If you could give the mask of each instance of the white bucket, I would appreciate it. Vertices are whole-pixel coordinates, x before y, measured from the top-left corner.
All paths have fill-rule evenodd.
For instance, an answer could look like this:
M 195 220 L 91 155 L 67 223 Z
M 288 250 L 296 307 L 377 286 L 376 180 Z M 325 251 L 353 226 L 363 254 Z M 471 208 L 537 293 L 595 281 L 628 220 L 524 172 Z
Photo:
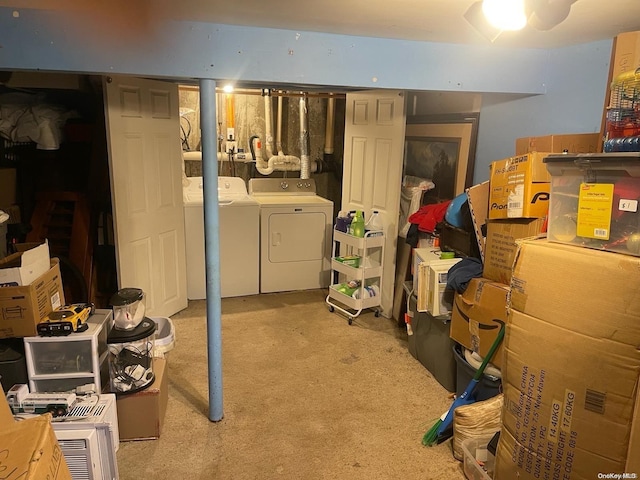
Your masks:
M 175 347 L 175 330 L 174 325 L 171 319 L 167 317 L 150 317 L 157 325 L 156 336 L 154 346 L 154 356 L 162 358 Z

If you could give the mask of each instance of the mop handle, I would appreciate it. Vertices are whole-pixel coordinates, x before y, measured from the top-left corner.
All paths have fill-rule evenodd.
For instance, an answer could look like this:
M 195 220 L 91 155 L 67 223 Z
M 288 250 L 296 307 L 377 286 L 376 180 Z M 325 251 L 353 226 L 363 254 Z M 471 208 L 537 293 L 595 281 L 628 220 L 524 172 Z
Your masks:
M 479 381 L 487 365 L 489 363 L 500 344 L 504 336 L 505 326 L 503 322 L 496 338 L 492 344 L 486 356 L 485 356 L 481 365 L 476 372 L 472 380 Z

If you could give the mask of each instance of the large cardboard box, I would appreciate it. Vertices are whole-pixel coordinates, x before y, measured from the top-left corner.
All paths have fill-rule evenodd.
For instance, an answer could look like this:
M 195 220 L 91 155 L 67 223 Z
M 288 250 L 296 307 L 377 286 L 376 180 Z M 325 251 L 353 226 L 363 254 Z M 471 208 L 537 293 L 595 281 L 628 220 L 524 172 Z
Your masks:
M 144 390 L 131 394 L 117 396 L 117 404 L 119 436 L 121 441 L 155 439 L 160 437 L 166 411 L 168 399 L 168 384 L 165 358 L 154 358 L 153 367 L 155 378 L 154 382 Z
M 54 431 L 51 425 L 51 414 L 46 414 L 19 421 L 15 421 L 7 404 L 4 392 L 0 385 L 0 478 L 4 479 L 37 480 L 73 480 Z
M 50 260 L 51 268 L 44 274 L 39 277 L 29 285 L 0 288 L 0 338 L 24 337 L 37 335 L 36 325 L 49 313 L 65 303 L 63 287 L 58 259 L 54 258 Z
M 16 195 L 17 177 L 17 170 L 14 168 L 0 168 L 0 209 L 15 204 L 17 199 Z
M 640 341 L 638 281 L 630 281 L 640 270 L 640 258 L 538 240 L 524 240 L 520 243 L 512 277 L 509 320 L 505 342 L 505 361 L 502 371 L 505 404 L 502 415 L 503 427 L 497 454 L 495 480 L 555 478 L 577 479 L 600 478 L 623 478 L 622 473 L 640 473 L 640 443 L 637 438 L 639 409 Z M 620 477 L 603 477 L 613 473 Z
M 4 258 L 0 259 L 0 287 L 13 286 L 22 286 L 30 284 L 50 269 L 50 256 L 48 242 L 11 254 Z
M 536 152 L 495 161 L 490 164 L 490 174 L 489 219 L 502 218 L 520 218 L 524 217 L 537 218 L 546 217 L 548 209 L 550 175 L 543 160 L 549 153 Z
M 516 139 L 515 150 L 515 155 L 523 155 L 532 152 L 546 152 L 561 153 L 565 152 L 572 153 L 592 153 L 601 151 L 602 139 L 600 133 L 579 133 L 577 134 L 560 134 L 530 137 L 525 137 Z
M 507 322 L 507 297 L 509 293 L 509 286 L 483 278 L 472 278 L 463 294 L 456 293 L 451 319 L 450 337 L 468 349 L 477 353 L 484 358 L 487 354 L 497 336 L 502 325 Z M 501 368 L 503 361 L 503 348 L 501 344 L 490 361 L 497 367 Z
M 542 231 L 544 224 L 543 219 L 533 218 L 524 218 L 520 219 L 492 220 L 487 221 L 486 252 L 483 267 L 483 277 L 492 280 L 505 284 L 509 284 L 510 282 L 514 259 L 517 249 L 516 240 L 539 235 Z
M 612 74 L 612 81 L 620 74 L 637 69 L 640 65 L 640 31 L 633 31 L 619 34 L 616 38 L 613 57 Z

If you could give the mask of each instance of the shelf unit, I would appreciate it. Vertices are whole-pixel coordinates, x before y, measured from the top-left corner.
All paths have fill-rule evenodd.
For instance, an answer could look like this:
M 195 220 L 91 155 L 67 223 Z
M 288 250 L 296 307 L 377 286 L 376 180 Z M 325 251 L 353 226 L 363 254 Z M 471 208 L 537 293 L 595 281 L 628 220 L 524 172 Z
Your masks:
M 79 386 L 93 383 L 99 392 L 103 391 L 109 385 L 109 368 L 107 360 L 107 336 L 112 323 L 112 310 L 104 309 L 97 309 L 87 321 L 88 329 L 84 332 L 73 333 L 67 336 L 36 336 L 24 338 L 25 354 L 30 392 L 57 392 L 70 391 Z
M 356 237 L 334 229 L 332 261 L 331 259 L 332 280 L 326 300 L 330 312 L 337 310 L 347 316 L 349 324 L 365 309 L 375 309 L 375 315 L 380 316 L 379 308 L 381 300 L 384 251 L 385 238 L 382 231 L 367 231 L 364 237 Z M 337 289 L 344 283 L 351 280 L 359 281 L 358 298 L 346 295 Z M 356 255 L 360 257 L 358 268 L 336 260 L 339 256 Z M 377 285 L 379 289 L 376 296 L 365 296 L 366 286 Z M 340 280 L 335 283 L 336 277 Z

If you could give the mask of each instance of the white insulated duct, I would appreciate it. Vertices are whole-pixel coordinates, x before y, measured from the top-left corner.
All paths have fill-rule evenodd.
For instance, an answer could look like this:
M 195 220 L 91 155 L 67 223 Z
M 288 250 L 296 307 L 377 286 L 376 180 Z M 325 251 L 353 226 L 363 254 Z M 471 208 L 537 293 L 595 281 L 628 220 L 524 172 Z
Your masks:
M 299 105 L 300 119 L 300 133 L 301 157 L 300 170 L 301 172 L 300 179 L 309 179 L 310 177 L 309 141 L 309 134 L 307 125 L 308 121 L 307 100 L 305 95 L 300 97 Z
M 278 153 L 274 155 L 273 123 L 272 103 L 270 91 L 264 88 L 263 93 L 265 100 L 265 148 L 268 160 L 263 159 L 260 147 L 255 148 L 255 160 L 256 170 L 263 175 L 269 175 L 275 171 L 301 171 L 301 178 L 306 179 L 310 178 L 310 172 L 317 172 L 317 162 L 309 161 L 309 136 L 308 129 L 306 96 L 301 97 L 300 104 L 300 125 L 301 147 L 301 158 L 291 155 L 284 154 L 281 141 L 282 129 L 282 94 L 278 98 L 278 102 L 275 149 Z
M 325 139 L 324 154 L 329 155 L 334 154 L 334 135 L 335 99 L 332 95 L 328 98 L 327 109 L 326 123 L 325 134 Z

